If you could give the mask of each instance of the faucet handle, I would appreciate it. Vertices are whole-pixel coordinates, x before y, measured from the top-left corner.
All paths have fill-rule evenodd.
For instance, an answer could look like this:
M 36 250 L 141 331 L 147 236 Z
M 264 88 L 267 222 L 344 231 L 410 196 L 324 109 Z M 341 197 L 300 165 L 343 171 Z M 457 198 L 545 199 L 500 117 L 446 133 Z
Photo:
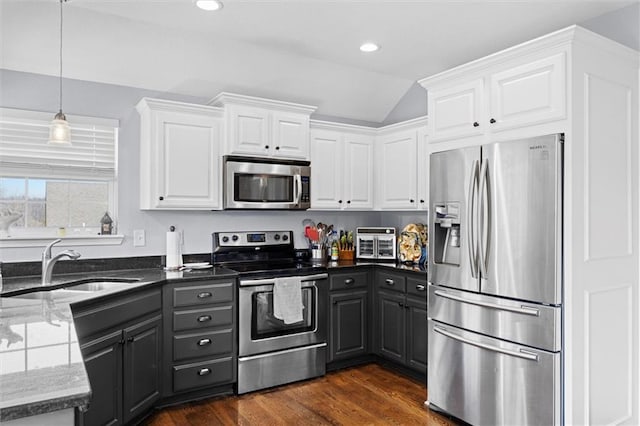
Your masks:
M 43 259 L 47 259 L 51 258 L 51 250 L 54 245 L 62 241 L 61 239 L 56 239 L 47 245 L 43 252 Z

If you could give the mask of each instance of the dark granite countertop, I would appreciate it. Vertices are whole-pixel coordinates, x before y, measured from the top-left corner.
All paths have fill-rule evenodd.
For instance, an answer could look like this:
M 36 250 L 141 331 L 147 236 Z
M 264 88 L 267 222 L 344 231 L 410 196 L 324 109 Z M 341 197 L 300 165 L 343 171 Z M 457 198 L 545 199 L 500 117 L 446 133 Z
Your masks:
M 234 276 L 236 272 L 221 268 L 213 268 L 189 271 L 167 272 L 157 269 L 126 270 L 69 274 L 56 276 L 51 286 L 41 287 L 39 276 L 5 278 L 0 303 L 0 422 L 88 404 L 91 393 L 89 382 L 80 351 L 72 316 L 71 305 L 149 287 L 161 285 L 166 281 L 189 282 Z M 111 279 L 131 279 L 135 282 L 110 282 L 98 290 L 76 290 L 72 287 L 66 287 L 69 283 L 82 282 L 98 282 Z M 45 290 L 32 292 L 36 289 Z
M 4 421 L 88 404 L 91 392 L 74 327 L 71 306 L 119 294 L 124 294 L 147 287 L 160 286 L 166 282 L 188 282 L 236 276 L 236 271 L 216 267 L 207 269 L 176 271 L 165 271 L 160 268 L 81 272 L 56 275 L 51 285 L 42 288 L 39 275 L 5 278 L 0 303 L 0 421 Z M 372 265 L 425 274 L 425 266 L 377 262 L 347 261 L 322 263 L 328 270 Z M 97 283 L 105 281 L 109 283 L 95 286 L 72 286 L 68 284 Z

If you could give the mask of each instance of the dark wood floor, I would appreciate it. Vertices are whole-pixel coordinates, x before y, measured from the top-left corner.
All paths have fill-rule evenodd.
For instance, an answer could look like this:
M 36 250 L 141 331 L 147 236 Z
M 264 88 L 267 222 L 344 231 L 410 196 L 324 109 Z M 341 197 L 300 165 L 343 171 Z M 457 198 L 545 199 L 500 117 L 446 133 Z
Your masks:
M 324 377 L 239 396 L 219 398 L 167 408 L 154 414 L 144 424 L 150 426 L 228 425 L 446 425 L 456 424 L 430 410 L 423 405 L 426 398 L 426 388 L 424 384 L 401 375 L 375 364 L 370 364 L 329 373 Z

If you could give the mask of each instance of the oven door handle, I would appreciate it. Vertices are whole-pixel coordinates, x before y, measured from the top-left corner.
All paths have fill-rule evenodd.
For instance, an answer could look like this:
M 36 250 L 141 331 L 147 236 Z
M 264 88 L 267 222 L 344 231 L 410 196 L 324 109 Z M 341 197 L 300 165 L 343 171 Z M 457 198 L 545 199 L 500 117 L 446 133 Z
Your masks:
M 267 279 L 244 280 L 240 280 L 239 285 L 242 287 L 251 286 L 270 285 L 274 284 L 274 278 L 265 278 Z M 312 281 L 324 279 L 328 278 L 328 273 L 320 273 L 322 274 L 307 275 L 299 277 L 303 283 L 308 281 Z

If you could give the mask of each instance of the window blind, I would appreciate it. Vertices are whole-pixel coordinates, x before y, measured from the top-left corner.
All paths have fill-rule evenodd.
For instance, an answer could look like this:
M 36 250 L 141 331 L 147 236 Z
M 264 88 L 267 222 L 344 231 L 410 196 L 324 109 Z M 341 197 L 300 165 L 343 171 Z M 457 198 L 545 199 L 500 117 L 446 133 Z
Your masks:
M 58 146 L 48 144 L 49 136 L 49 125 L 54 114 L 5 108 L 0 108 L 0 176 L 19 176 L 63 178 L 82 178 L 104 180 L 114 180 L 117 172 L 117 154 L 118 120 L 67 115 L 71 130 L 71 146 Z

